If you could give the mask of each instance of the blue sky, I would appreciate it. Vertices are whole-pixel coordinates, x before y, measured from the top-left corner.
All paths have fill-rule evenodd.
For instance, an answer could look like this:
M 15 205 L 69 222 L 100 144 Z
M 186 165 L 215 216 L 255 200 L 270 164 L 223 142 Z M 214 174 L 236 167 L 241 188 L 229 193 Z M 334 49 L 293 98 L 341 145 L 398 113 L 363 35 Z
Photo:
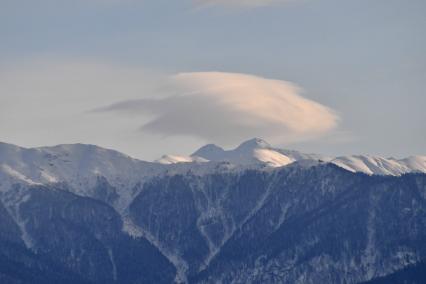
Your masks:
M 143 127 L 155 116 L 164 115 L 164 108 L 154 113 L 140 108 L 141 113 L 117 112 L 94 114 L 90 110 L 129 100 L 143 100 L 176 95 L 171 91 L 163 92 L 170 76 L 182 73 L 216 72 L 254 75 L 260 78 L 281 80 L 302 88 L 296 95 L 325 106 L 338 116 L 337 124 L 320 135 L 273 135 L 280 128 L 270 127 L 271 131 L 258 131 L 259 127 L 253 128 L 253 136 L 265 135 L 265 139 L 284 147 L 335 155 L 355 153 L 364 153 L 398 157 L 426 153 L 426 96 L 425 92 L 426 80 L 426 2 L 418 0 L 302 0 L 274 1 L 258 6 L 243 0 L 233 4 L 215 3 L 204 4 L 200 1 L 104 0 L 0 0 L 0 131 L 0 140 L 26 146 L 77 142 L 92 143 L 114 148 L 140 158 L 153 159 L 164 153 L 188 153 L 208 141 L 233 146 L 248 135 L 247 131 L 228 139 L 217 134 L 217 139 L 192 131 L 167 133 L 166 127 L 176 129 L 176 124 L 149 132 Z M 209 109 L 213 115 L 205 118 L 206 127 L 224 125 L 223 136 L 233 130 L 221 118 L 222 109 Z M 260 102 L 269 95 L 265 90 L 265 85 L 255 85 L 261 90 L 252 100 Z M 209 86 L 196 87 L 193 80 L 185 92 L 206 92 Z M 220 101 L 229 93 L 215 94 L 214 103 Z M 175 123 L 187 124 L 189 117 Z M 307 117 L 319 114 L 306 112 Z M 263 121 L 263 127 L 268 127 L 267 121 Z

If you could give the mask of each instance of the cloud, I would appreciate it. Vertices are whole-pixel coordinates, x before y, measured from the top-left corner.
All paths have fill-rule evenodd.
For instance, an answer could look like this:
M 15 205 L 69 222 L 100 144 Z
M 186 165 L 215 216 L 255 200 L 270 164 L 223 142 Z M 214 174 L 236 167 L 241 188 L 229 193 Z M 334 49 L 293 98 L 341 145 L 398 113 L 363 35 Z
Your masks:
M 150 115 L 150 119 L 141 126 L 142 131 L 168 136 L 191 136 L 214 142 L 226 144 L 232 144 L 251 137 L 263 137 L 274 143 L 290 143 L 315 139 L 327 133 L 336 128 L 339 118 L 335 112 L 327 107 L 301 96 L 301 89 L 290 82 L 267 79 L 251 75 L 231 73 L 211 72 L 201 72 L 197 73 L 183 73 L 173 76 L 162 89 L 167 95 L 160 98 L 145 98 L 136 100 L 124 101 L 111 105 L 100 110 L 140 115 Z
M 329 109 L 300 96 L 301 90 L 291 83 L 266 79 L 250 75 L 221 73 L 185 73 L 172 76 L 152 72 L 142 68 L 105 62 L 88 61 L 84 58 L 51 58 L 47 57 L 6 64 L 0 66 L 0 140 L 25 146 L 36 146 L 78 142 L 96 144 L 109 148 L 117 149 L 139 158 L 154 159 L 165 153 L 189 153 L 206 142 L 220 143 L 226 146 L 233 146 L 248 138 L 260 136 L 275 144 L 286 144 L 299 141 L 316 141 L 321 136 L 334 135 L 330 131 L 337 123 L 337 116 Z M 110 106 L 97 113 L 89 111 L 101 106 Z
M 195 3 L 199 5 L 211 5 L 232 6 L 253 7 L 255 7 L 266 6 L 283 3 L 289 2 L 291 0 L 195 0 Z

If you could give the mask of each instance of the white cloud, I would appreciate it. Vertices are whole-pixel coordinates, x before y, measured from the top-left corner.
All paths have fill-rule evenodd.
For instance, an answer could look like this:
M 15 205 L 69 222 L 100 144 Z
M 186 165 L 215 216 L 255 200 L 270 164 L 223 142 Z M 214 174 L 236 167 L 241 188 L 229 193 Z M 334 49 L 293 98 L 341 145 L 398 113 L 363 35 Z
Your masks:
M 218 72 L 201 72 L 199 73 L 183 73 L 172 77 L 169 83 L 162 89 L 173 93 L 163 98 L 146 98 L 137 100 L 125 101 L 110 106 L 102 110 L 136 114 L 151 115 L 151 119 L 142 125 L 141 130 L 166 136 L 189 136 L 201 138 L 207 141 L 229 144 L 233 144 L 245 139 L 257 136 L 265 138 L 275 143 L 290 143 L 315 139 L 332 130 L 337 126 L 338 117 L 334 111 L 325 106 L 301 96 L 301 89 L 293 84 L 286 81 L 272 80 L 250 75 Z
M 146 159 L 155 159 L 165 153 L 189 153 L 207 141 L 234 146 L 244 139 L 259 136 L 278 144 L 316 139 L 336 126 L 337 118 L 333 111 L 300 96 L 300 89 L 289 83 L 240 74 L 216 73 L 185 73 L 170 77 L 149 72 L 140 68 L 75 59 L 59 59 L 46 58 L 38 60 L 26 60 L 21 64 L 5 64 L 0 67 L 0 140 L 26 146 L 36 146 L 78 142 L 95 144 L 119 150 L 134 156 Z M 88 111 L 110 104 L 109 112 L 93 113 Z

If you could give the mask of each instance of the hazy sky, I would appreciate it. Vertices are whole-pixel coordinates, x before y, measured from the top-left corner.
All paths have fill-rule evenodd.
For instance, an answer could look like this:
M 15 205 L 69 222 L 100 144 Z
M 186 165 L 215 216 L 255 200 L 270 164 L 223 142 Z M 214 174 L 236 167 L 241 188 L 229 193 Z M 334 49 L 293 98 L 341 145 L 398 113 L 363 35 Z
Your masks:
M 0 141 L 26 146 L 36 146 L 78 142 L 95 144 L 115 149 L 139 158 L 151 160 L 165 154 L 189 154 L 204 143 L 217 143 L 230 148 L 245 139 L 260 136 L 278 146 L 305 151 L 336 155 L 364 153 L 399 157 L 426 153 L 426 0 L 167 0 L 0 0 Z

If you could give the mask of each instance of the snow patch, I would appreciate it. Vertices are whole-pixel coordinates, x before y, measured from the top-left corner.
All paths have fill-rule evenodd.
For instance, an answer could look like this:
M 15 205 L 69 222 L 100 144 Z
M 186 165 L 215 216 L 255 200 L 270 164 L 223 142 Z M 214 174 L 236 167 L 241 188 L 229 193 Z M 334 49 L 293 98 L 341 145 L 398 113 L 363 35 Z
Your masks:
M 20 206 L 25 203 L 29 201 L 31 196 L 26 188 L 18 188 L 13 192 L 9 192 L 2 196 L 2 201 L 6 209 L 20 230 L 21 234 L 21 238 L 25 245 L 28 249 L 32 249 L 34 243 L 30 235 L 26 229 L 26 227 L 28 220 L 23 218 L 20 212 Z
M 41 185 L 41 183 L 37 182 L 34 181 L 23 174 L 12 168 L 8 165 L 4 164 L 3 163 L 1 167 L 5 173 L 18 180 L 26 183 L 32 185 Z
M 265 149 L 256 149 L 253 156 L 258 160 L 262 162 L 267 164 L 268 166 L 275 167 L 281 167 L 289 164 L 293 162 L 294 162 L 294 160 L 280 153 L 273 150 Z
M 169 155 L 165 155 L 162 157 L 154 162 L 166 165 L 181 163 L 192 163 L 196 162 L 197 163 L 203 163 L 208 162 L 208 160 L 200 157 L 195 156 L 191 157 L 187 156 Z
M 114 260 L 113 252 L 111 248 L 109 248 L 108 251 L 109 258 L 112 266 L 112 272 L 113 280 L 116 281 L 117 279 L 117 269 L 116 264 Z

